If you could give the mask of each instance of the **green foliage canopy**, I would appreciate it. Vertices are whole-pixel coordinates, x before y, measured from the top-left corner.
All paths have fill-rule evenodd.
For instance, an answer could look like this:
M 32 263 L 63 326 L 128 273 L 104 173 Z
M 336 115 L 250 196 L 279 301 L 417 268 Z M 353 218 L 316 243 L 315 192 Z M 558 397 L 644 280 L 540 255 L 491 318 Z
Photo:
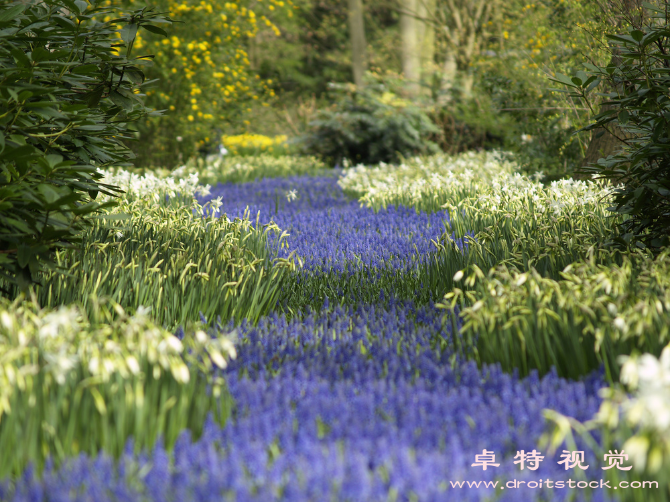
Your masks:
M 144 81 L 143 67 L 150 63 L 149 57 L 130 59 L 133 42 L 139 28 L 157 29 L 147 23 L 161 19 L 145 9 L 107 22 L 99 21 L 103 16 L 113 14 L 112 10 L 100 8 L 95 0 L 89 4 L 81 0 L 48 0 L 38 3 L 11 2 L 0 6 L 0 277 L 24 290 L 42 269 L 55 267 L 50 255 L 54 249 L 74 245 L 78 239 L 78 233 L 95 213 L 114 202 L 100 203 L 94 201 L 100 191 L 111 196 L 119 191 L 114 187 L 99 183 L 97 168 L 108 165 L 125 165 L 133 155 L 121 142 L 130 123 L 149 113 L 138 92 Z
M 627 217 L 621 224 L 621 236 L 614 239 L 615 243 L 622 246 L 633 244 L 639 247 L 659 250 L 670 242 L 670 21 L 668 15 L 669 1 L 665 0 L 655 5 L 645 3 L 649 18 L 644 25 L 630 27 L 627 34 L 608 34 L 613 57 L 607 67 L 585 63 L 586 71 L 578 71 L 574 77 L 557 74 L 555 81 L 569 88 L 570 96 L 583 100 L 594 113 L 593 120 L 584 130 L 604 129 L 620 139 L 623 145 L 619 153 L 599 160 L 597 164 L 586 168 L 587 172 L 612 181 L 617 185 L 611 210 Z M 594 96 L 600 84 L 608 91 L 603 94 L 605 105 L 599 113 L 595 113 Z

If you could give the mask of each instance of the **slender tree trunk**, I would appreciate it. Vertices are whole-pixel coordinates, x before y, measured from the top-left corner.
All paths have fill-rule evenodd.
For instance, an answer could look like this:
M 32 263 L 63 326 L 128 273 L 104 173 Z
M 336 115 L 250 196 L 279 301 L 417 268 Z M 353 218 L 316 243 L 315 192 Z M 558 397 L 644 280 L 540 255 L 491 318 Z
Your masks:
M 363 0 L 348 0 L 350 37 L 352 49 L 352 65 L 354 81 L 357 87 L 364 87 L 363 78 L 367 69 L 366 44 L 363 10 Z
M 442 74 L 441 93 L 442 97 L 440 102 L 445 103 L 451 100 L 450 92 L 454 85 L 457 74 L 457 63 L 455 57 L 449 49 L 445 56 L 445 60 L 443 66 Z
M 591 132 L 591 139 L 589 142 L 582 164 L 583 167 L 597 163 L 600 158 L 605 158 L 616 153 L 617 151 L 623 144 L 620 140 L 608 132 L 604 129 L 597 129 Z M 601 112 L 605 111 L 609 108 L 604 105 L 601 108 Z
M 463 96 L 466 100 L 472 98 L 473 89 L 474 83 L 474 76 L 471 72 L 463 71 L 461 74 L 461 87 Z
M 422 0 L 402 0 L 400 7 L 400 20 L 401 40 L 402 48 L 401 52 L 402 66 L 403 73 L 407 83 L 406 87 L 409 94 L 414 95 L 418 94 L 419 88 L 421 64 L 420 55 L 417 17 L 419 2 Z
M 419 4 L 418 13 L 418 17 L 420 21 L 419 37 L 420 57 L 421 75 L 424 80 L 433 73 L 434 69 L 435 47 L 435 30 L 434 21 L 436 4 L 436 0 L 418 0 Z
M 420 72 L 421 82 L 425 85 L 424 90 L 425 94 L 435 97 L 438 93 L 439 89 L 435 87 L 440 84 L 434 80 L 436 72 L 435 59 L 435 42 L 436 0 L 418 0 L 419 4 L 419 21 L 420 19 L 419 32 L 420 64 Z

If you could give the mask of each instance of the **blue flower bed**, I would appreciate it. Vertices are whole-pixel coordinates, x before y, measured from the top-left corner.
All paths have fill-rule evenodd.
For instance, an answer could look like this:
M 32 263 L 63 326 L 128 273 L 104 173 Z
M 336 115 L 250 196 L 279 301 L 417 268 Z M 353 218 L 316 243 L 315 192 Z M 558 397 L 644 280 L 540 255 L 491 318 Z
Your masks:
M 309 310 L 290 319 L 275 313 L 260 320 L 259 326 L 239 325 L 238 357 L 224 373 L 236 405 L 232 417 L 223 428 L 208 422 L 202 437 L 193 442 L 186 431 L 170 454 L 159 445 L 151 452 L 135 456 L 130 443 L 125 454 L 117 463 L 102 454 L 95 458 L 81 456 L 60 467 L 48 466 L 41 478 L 28 470 L 20 481 L 0 486 L 0 500 L 37 502 L 70 501 L 353 501 L 483 501 L 495 496 L 501 500 L 518 501 L 584 499 L 603 500 L 604 490 L 554 489 L 500 489 L 512 479 L 527 481 L 578 479 L 574 470 L 567 471 L 546 453 L 538 471 L 521 470 L 512 462 L 517 450 L 533 451 L 545 427 L 542 411 L 547 407 L 584 421 L 598 410 L 597 390 L 606 384 L 600 373 L 575 383 L 550 374 L 540 379 L 535 373 L 524 379 L 502 373 L 496 365 L 478 369 L 473 363 L 464 363 L 442 348 L 440 341 L 451 337 L 450 326 L 432 303 L 422 305 L 382 295 L 376 303 L 330 306 L 328 301 L 317 311 Z M 401 208 L 375 214 L 346 199 L 331 178 L 295 178 L 215 187 L 212 197 L 223 196 L 223 210 L 230 216 L 239 216 L 247 204 L 292 233 L 291 248 L 302 254 L 312 271 L 343 266 L 356 255 L 362 268 L 390 263 L 400 267 L 427 254 L 431 238 L 441 233 L 446 214 L 425 215 Z M 484 449 L 495 452 L 499 467 L 484 469 L 470 465 Z M 275 191 L 297 189 L 300 197 L 275 211 Z M 587 454 L 588 478 L 604 477 L 597 460 Z M 497 487 L 456 487 L 451 484 L 464 481 L 498 481 Z
M 358 202 L 347 197 L 338 186 L 336 177 L 302 177 L 266 179 L 247 184 L 220 184 L 213 188 L 209 196 L 200 198 L 201 204 L 220 196 L 223 202 L 222 210 L 231 218 L 242 217 L 247 207 L 253 220 L 260 211 L 260 223 L 276 222 L 281 229 L 290 233 L 289 248 L 279 251 L 284 257 L 294 250 L 304 260 L 304 271 L 351 271 L 363 268 L 383 268 L 404 269 L 428 260 L 435 249 L 430 240 L 437 240 L 445 231 L 444 221 L 449 218 L 446 211 L 429 214 L 404 207 L 390 207 L 377 213 L 370 209 L 361 207 Z M 287 196 L 292 190 L 297 197 L 291 201 Z

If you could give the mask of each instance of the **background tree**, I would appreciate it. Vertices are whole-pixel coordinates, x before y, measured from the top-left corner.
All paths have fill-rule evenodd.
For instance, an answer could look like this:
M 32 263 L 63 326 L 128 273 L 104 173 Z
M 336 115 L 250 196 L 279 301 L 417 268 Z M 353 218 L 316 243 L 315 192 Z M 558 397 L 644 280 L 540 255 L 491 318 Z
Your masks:
M 362 0 L 348 0 L 349 12 L 349 26 L 352 54 L 352 66 L 354 81 L 355 85 L 359 88 L 363 86 L 363 78 L 367 68 L 366 44 L 363 9 L 364 10 Z
M 503 2 L 499 0 L 438 0 L 436 6 L 434 17 L 434 21 L 437 26 L 443 54 L 444 86 L 449 89 L 458 80 L 463 93 L 467 97 L 471 96 L 474 82 L 473 65 L 475 60 L 488 44 L 491 37 L 500 33 L 500 25 Z
M 587 167 L 586 171 L 614 182 L 613 205 L 610 209 L 628 217 L 619 225 L 621 234 L 612 236 L 614 243 L 626 247 L 632 244 L 659 252 L 670 242 L 670 141 L 668 136 L 670 109 L 670 80 L 668 76 L 668 55 L 670 51 L 670 1 L 662 0 L 653 3 L 645 2 L 643 10 L 635 5 L 633 10 L 626 12 L 627 34 L 619 32 L 621 26 L 613 27 L 616 32 L 608 35 L 611 46 L 612 59 L 607 66 L 585 65 L 587 71 L 579 71 L 571 78 L 558 74 L 555 80 L 569 88 L 570 95 L 585 102 L 590 109 L 594 110 L 593 95 L 602 82 L 606 91 L 605 109 L 593 117 L 586 130 L 604 129 L 621 140 L 622 144 L 613 155 L 600 159 L 597 164 Z
M 146 93 L 148 105 L 166 112 L 162 116 L 149 118 L 138 125 L 138 134 L 143 146 L 138 152 L 138 165 L 173 168 L 199 152 L 217 148 L 223 130 L 230 124 L 243 123 L 254 102 L 260 105 L 273 96 L 272 81 L 263 81 L 251 66 L 250 52 L 251 41 L 261 33 L 270 34 L 275 40 L 281 33 L 278 24 L 294 12 L 292 0 L 269 0 L 265 2 L 242 1 L 234 3 L 217 0 L 207 3 L 196 0 L 185 0 L 178 3 L 167 0 L 153 0 L 148 3 L 160 11 L 168 12 L 176 22 L 167 38 L 155 33 L 141 34 L 134 44 L 138 50 L 148 50 L 155 54 L 154 64 L 147 72 L 147 77 L 156 81 Z M 130 8 L 144 5 L 144 0 L 123 0 L 125 7 Z
M 419 92 L 421 63 L 419 31 L 419 2 L 422 0 L 402 0 L 400 7 L 401 56 L 402 64 L 402 72 L 406 81 L 406 88 L 410 95 L 415 95 Z
M 435 71 L 435 25 L 433 22 L 437 0 L 418 0 L 418 12 L 417 19 L 419 23 L 419 43 L 421 76 L 422 82 L 430 82 Z

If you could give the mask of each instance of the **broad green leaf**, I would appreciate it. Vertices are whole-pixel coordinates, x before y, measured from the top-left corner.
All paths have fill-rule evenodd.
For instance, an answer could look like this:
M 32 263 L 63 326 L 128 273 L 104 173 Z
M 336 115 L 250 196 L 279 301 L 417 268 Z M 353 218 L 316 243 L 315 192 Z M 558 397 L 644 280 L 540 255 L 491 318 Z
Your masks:
M 85 95 L 84 99 L 87 104 L 89 108 L 96 108 L 99 104 L 105 89 L 103 85 L 100 85 L 92 91 Z M 105 128 L 101 128 L 101 130 Z
M 110 93 L 109 97 L 113 103 L 122 108 L 127 110 L 132 109 L 133 104 L 132 100 L 122 95 L 122 94 L 115 90 Z
M 42 183 L 37 186 L 37 190 L 43 195 L 47 203 L 50 204 L 58 200 L 62 196 L 62 192 L 58 189 L 52 185 Z
M 36 47 L 32 52 L 31 57 L 34 62 L 39 62 L 44 61 L 51 57 L 51 53 L 49 51 L 42 47 Z
M 2 10 L 0 12 L 0 23 L 4 23 L 11 20 L 16 18 L 19 15 L 26 9 L 27 5 L 23 4 L 18 4 Z
M 79 13 L 82 14 L 88 9 L 88 4 L 86 1 L 82 0 L 74 0 L 74 4 L 78 7 Z
M 129 23 L 124 26 L 119 32 L 124 43 L 128 45 L 135 39 L 138 29 L 138 25 L 135 23 Z
M 635 41 L 640 42 L 643 38 L 645 33 L 639 30 L 634 30 L 630 32 L 630 35 Z
M 142 84 L 145 79 L 144 73 L 142 71 L 135 69 L 126 69 L 124 73 L 124 78 L 136 84 Z
M 97 65 L 93 64 L 88 64 L 84 65 L 80 65 L 75 67 L 70 71 L 74 74 L 89 75 L 99 71 L 99 67 Z
M 152 33 L 158 34 L 163 36 L 167 38 L 168 36 L 167 32 L 161 28 L 158 27 L 153 25 L 146 24 L 142 24 L 142 28 L 143 28 Z
M 25 268 L 27 266 L 33 255 L 33 251 L 31 247 L 25 244 L 18 245 L 17 254 L 17 259 L 18 263 L 21 268 Z
M 577 87 L 579 86 L 575 84 L 571 78 L 565 75 L 558 73 L 557 73 L 554 78 L 549 79 L 563 84 L 570 87 Z

